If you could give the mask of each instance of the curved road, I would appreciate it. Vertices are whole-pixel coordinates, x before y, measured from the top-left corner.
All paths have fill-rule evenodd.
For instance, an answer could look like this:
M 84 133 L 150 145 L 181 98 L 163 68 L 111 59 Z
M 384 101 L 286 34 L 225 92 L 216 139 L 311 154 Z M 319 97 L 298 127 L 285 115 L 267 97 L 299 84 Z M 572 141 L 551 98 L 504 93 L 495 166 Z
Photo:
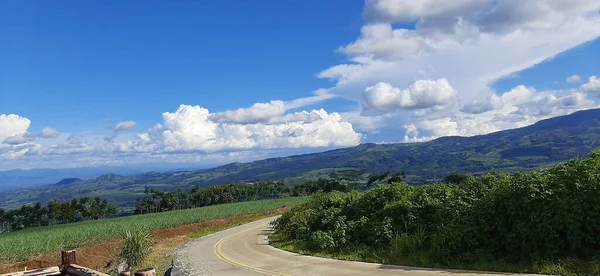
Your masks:
M 184 275 L 287 275 L 330 275 L 334 276 L 367 275 L 373 276 L 382 275 L 414 275 L 433 276 L 437 275 L 458 276 L 491 275 L 517 275 L 506 273 L 487 273 L 470 271 L 448 270 L 441 270 L 346 261 L 335 260 L 301 255 L 280 250 L 268 245 L 268 235 L 272 232 L 269 223 L 275 218 L 267 218 L 206 236 L 190 242 L 176 252 L 174 258 L 174 267 Z

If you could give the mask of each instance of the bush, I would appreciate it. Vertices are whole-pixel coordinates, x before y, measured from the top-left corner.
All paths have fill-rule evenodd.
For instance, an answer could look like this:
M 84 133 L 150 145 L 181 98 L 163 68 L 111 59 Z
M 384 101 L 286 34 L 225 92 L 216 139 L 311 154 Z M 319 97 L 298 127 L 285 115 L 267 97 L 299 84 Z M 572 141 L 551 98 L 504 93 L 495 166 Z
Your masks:
M 410 263 L 471 264 L 489 260 L 511 263 L 531 263 L 572 258 L 589 260 L 600 256 L 600 207 L 600 151 L 594 151 L 588 159 L 575 159 L 546 170 L 510 175 L 501 173 L 479 177 L 461 177 L 460 181 L 449 181 L 457 184 L 441 184 L 421 186 L 411 186 L 401 183 L 383 184 L 363 193 L 333 193 L 316 195 L 308 204 L 291 210 L 277 221 L 275 230 L 283 232 L 290 238 L 306 242 L 321 250 L 342 252 L 346 249 L 365 246 L 377 251 L 387 250 L 391 258 L 401 259 L 420 258 Z
M 120 257 L 124 261 L 125 261 L 130 269 L 137 266 L 141 264 L 151 251 L 154 241 L 150 235 L 144 231 L 135 231 L 133 232 L 127 231 L 125 236 L 121 250 Z

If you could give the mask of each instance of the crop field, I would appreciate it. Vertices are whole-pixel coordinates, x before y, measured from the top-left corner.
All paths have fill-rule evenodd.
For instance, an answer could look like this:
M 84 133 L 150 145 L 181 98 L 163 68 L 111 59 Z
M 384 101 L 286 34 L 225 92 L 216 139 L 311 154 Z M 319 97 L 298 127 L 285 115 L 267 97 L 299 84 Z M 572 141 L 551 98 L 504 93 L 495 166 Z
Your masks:
M 283 205 L 292 206 L 298 205 L 308 201 L 309 197 L 296 197 L 290 198 L 254 201 L 219 205 L 144 215 L 140 215 L 101 220 L 34 228 L 4 234 L 0 234 L 0 261 L 12 261 L 23 260 L 43 253 L 59 251 L 68 248 L 73 248 L 102 241 L 122 238 L 127 230 L 144 229 L 148 231 L 165 228 L 173 227 L 215 219 L 276 209 Z

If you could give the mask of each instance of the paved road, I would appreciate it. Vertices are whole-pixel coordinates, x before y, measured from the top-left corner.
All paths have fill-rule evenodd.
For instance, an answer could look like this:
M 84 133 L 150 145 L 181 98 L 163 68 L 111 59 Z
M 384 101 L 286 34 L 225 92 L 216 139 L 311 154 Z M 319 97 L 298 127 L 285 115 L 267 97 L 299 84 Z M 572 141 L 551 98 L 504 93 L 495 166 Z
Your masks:
M 275 218 L 267 218 L 200 238 L 187 244 L 175 253 L 174 262 L 175 267 L 184 275 L 281 275 L 330 275 L 334 276 L 367 275 L 371 276 L 398 275 L 411 275 L 434 276 L 438 275 L 453 276 L 496 275 L 517 275 L 505 273 L 488 273 L 452 270 L 438 270 L 357 262 L 335 260 L 301 255 L 280 250 L 269 246 L 267 237 L 271 230 L 268 223 Z

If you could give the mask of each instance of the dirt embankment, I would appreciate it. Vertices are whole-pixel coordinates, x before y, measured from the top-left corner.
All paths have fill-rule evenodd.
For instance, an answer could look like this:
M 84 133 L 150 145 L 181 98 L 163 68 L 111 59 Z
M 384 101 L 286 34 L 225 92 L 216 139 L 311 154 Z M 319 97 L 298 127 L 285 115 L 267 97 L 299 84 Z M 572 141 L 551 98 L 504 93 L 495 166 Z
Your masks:
M 177 227 L 155 230 L 151 232 L 156 242 L 154 249 L 162 251 L 166 251 L 173 250 L 180 246 L 188 240 L 187 234 L 203 229 L 208 229 L 233 224 L 239 221 L 271 215 L 279 214 L 290 208 L 281 208 L 274 210 L 252 214 L 248 214 L 220 219 L 210 220 L 198 223 L 185 225 Z M 77 264 L 99 271 L 107 271 L 116 267 L 119 263 L 118 258 L 122 241 L 118 239 L 93 244 L 77 248 Z M 13 262 L 0 262 L 0 274 L 19 271 L 55 266 L 60 264 L 60 252 L 52 252 L 23 261 Z

